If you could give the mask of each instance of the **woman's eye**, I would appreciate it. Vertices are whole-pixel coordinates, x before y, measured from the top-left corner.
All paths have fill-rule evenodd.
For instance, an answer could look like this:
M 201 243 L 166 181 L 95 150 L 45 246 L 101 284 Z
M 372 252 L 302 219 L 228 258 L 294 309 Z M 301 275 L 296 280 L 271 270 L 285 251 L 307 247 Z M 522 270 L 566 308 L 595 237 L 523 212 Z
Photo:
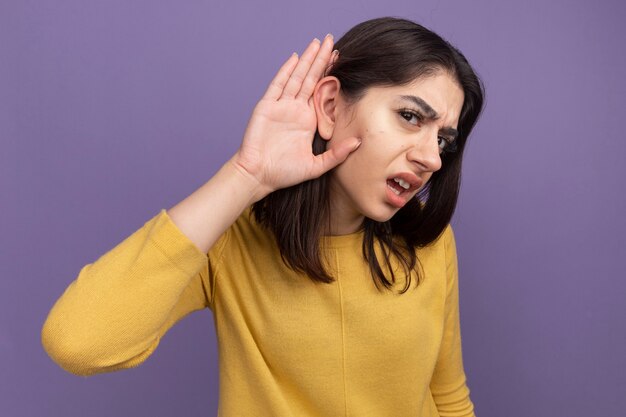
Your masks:
M 418 114 L 408 111 L 400 111 L 399 114 L 407 121 L 412 124 L 417 125 L 421 119 L 420 118 Z
M 440 154 L 444 152 L 455 152 L 456 150 L 456 143 L 454 140 L 450 140 L 450 141 L 444 137 L 440 136 L 438 136 L 438 142 L 439 150 Z
M 443 137 L 439 136 L 438 138 L 439 152 L 441 153 L 445 151 L 448 144 L 447 140 Z

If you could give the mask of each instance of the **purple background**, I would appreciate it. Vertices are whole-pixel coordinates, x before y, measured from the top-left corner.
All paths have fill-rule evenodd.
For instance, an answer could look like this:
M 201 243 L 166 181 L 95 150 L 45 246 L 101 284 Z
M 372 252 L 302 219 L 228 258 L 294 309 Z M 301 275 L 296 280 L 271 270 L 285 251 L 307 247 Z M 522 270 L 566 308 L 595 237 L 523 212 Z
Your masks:
M 395 1 L 388 5 L 381 1 L 252 2 L 220 1 L 1 1 L 0 5 L 0 239 L 0 416 L 215 416 L 217 405 L 217 359 L 211 311 L 196 312 L 170 330 L 155 353 L 140 368 L 88 378 L 72 376 L 53 364 L 40 345 L 40 329 L 50 308 L 83 265 L 96 259 L 158 212 L 175 204 L 208 179 L 238 147 L 249 113 L 281 62 L 312 39 L 333 32 L 337 37 L 359 21 L 386 15 L 407 17 L 430 27 L 464 51 L 486 83 L 487 107 L 468 148 L 460 203 L 454 221 L 459 252 L 464 353 L 468 381 L 479 417 L 622 416 L 626 405 L 626 283 L 624 269 L 626 223 L 622 214 L 626 211 L 623 125 L 626 93 L 625 3 L 617 1 Z

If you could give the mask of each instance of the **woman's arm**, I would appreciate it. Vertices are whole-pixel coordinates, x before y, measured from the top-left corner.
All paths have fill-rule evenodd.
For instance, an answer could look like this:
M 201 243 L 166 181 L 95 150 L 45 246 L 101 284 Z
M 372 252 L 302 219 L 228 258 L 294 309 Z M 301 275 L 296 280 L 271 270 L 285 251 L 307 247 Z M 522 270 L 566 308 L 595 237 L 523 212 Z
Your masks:
M 207 252 L 219 257 L 220 238 L 246 207 L 274 190 L 292 185 L 318 176 L 343 161 L 359 142 L 316 156 L 312 154 L 311 144 L 317 125 L 311 94 L 332 58 L 333 37 L 327 37 L 323 43 L 314 40 L 299 59 L 295 54 L 282 66 L 252 114 L 240 149 L 208 182 L 168 211 L 163 210 L 146 224 L 96 261 L 85 266 L 50 311 L 42 330 L 42 343 L 49 355 L 63 368 L 75 374 L 87 375 L 132 367 L 142 363 L 156 348 L 161 338 L 174 323 L 191 312 L 210 305 L 212 288 Z
M 270 84 L 264 96 L 255 108 L 246 130 L 240 149 L 220 170 L 214 177 L 191 195 L 167 211 L 172 219 L 180 228 L 201 250 L 206 252 L 223 232 L 231 225 L 244 209 L 275 190 L 297 184 L 319 176 L 342 162 L 359 144 L 358 138 L 344 142 L 342 146 L 319 155 L 312 155 L 311 146 L 317 123 L 312 96 L 316 83 L 323 75 L 330 61 L 336 55 L 331 53 L 333 44 L 332 36 L 327 36 L 321 44 L 315 39 L 305 51 L 300 59 L 294 54 L 286 61 Z
M 447 287 L 444 322 L 444 332 L 439 355 L 430 386 L 433 397 L 441 417 L 474 417 L 474 406 L 470 399 L 463 366 L 460 327 L 459 304 L 458 273 L 456 247 L 452 229 L 449 225 L 441 237 L 444 241 L 447 277 Z
M 145 361 L 155 349 L 168 329 L 190 312 L 204 308 L 209 304 L 209 293 L 207 289 L 207 255 L 201 252 L 171 221 L 165 211 L 158 214 L 108 252 L 95 261 L 83 267 L 78 276 L 67 288 L 52 308 L 43 326 L 41 335 L 43 347 L 52 359 L 66 371 L 84 376 L 134 367 Z

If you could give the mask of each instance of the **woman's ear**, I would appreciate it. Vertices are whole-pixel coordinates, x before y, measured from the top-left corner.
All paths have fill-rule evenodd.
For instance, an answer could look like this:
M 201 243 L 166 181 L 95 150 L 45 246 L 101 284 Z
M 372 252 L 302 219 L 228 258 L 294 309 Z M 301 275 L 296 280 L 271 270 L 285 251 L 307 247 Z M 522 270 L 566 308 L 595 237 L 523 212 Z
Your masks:
M 335 76 L 326 76 L 318 81 L 313 94 L 314 106 L 317 119 L 317 129 L 320 135 L 323 139 L 328 140 L 332 137 L 335 128 L 338 102 L 340 93 L 340 82 Z

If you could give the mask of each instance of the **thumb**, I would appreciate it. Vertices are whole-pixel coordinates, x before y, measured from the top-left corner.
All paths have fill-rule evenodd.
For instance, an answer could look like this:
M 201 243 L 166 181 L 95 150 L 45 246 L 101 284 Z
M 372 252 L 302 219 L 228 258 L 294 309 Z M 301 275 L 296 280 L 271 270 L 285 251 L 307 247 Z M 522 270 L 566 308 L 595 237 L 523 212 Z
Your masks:
M 315 165 L 312 174 L 314 177 L 318 177 L 345 161 L 349 154 L 357 150 L 361 143 L 361 139 L 354 137 L 344 140 L 341 144 L 335 148 L 328 150 L 321 154 L 315 157 Z

